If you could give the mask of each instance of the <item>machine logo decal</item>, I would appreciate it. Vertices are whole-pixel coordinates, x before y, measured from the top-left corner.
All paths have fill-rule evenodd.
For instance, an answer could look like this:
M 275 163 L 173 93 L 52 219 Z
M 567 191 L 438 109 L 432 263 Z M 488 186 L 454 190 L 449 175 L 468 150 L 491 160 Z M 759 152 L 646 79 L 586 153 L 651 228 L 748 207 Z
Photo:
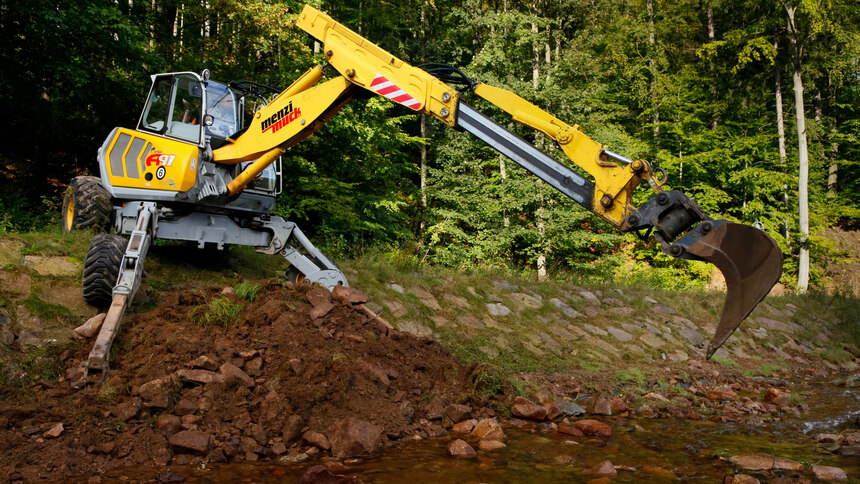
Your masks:
M 164 154 L 157 152 L 153 152 L 147 156 L 146 161 L 146 166 L 148 167 L 152 165 L 159 167 L 167 166 L 171 166 L 175 159 L 177 155 Z
M 377 72 L 370 86 L 372 90 L 385 97 L 393 100 L 405 106 L 417 111 L 421 108 L 421 103 L 392 82 Z
M 273 134 L 301 116 L 300 108 L 294 108 L 291 101 L 287 106 L 273 114 L 262 122 L 261 128 L 263 133 L 264 133 L 271 128 Z

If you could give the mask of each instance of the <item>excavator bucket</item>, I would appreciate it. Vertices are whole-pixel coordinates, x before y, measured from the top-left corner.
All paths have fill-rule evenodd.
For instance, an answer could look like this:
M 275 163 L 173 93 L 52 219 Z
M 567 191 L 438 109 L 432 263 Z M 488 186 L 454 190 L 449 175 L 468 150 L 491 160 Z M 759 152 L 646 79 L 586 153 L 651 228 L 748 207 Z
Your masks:
M 775 241 L 766 233 L 751 226 L 723 221 L 706 221 L 684 237 L 689 245 L 684 243 L 686 252 L 696 258 L 711 262 L 720 269 L 726 280 L 727 294 L 719 324 L 707 350 L 708 359 L 727 340 L 740 324 L 765 297 L 781 276 L 783 258 L 782 253 Z

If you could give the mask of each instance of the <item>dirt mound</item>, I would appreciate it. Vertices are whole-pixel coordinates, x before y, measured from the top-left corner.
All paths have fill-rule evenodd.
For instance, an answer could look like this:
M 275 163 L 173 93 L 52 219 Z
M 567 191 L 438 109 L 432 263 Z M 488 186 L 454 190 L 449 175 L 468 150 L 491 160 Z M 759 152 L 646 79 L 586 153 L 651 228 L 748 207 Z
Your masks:
M 118 466 L 164 464 L 192 464 L 202 461 L 253 461 L 300 454 L 311 443 L 320 448 L 348 445 L 333 439 L 351 439 L 370 447 L 409 436 L 445 433 L 437 419 L 444 403 L 468 402 L 470 371 L 433 340 L 391 330 L 362 311 L 359 296 L 336 303 L 327 291 L 303 285 L 286 288 L 276 283 L 266 283 L 254 303 L 214 289 L 177 292 L 168 296 L 158 308 L 129 320 L 114 345 L 112 369 L 106 382 L 74 391 L 66 378 L 59 382 L 44 381 L 32 388 L 32 395 L 4 396 L 6 403 L 0 407 L 0 428 L 6 428 L 0 460 L 4 478 L 57 479 L 91 474 Z M 216 303 L 232 308 L 242 307 L 238 323 L 200 327 L 197 323 Z M 77 354 L 64 355 L 67 373 L 70 377 L 92 346 L 86 343 Z

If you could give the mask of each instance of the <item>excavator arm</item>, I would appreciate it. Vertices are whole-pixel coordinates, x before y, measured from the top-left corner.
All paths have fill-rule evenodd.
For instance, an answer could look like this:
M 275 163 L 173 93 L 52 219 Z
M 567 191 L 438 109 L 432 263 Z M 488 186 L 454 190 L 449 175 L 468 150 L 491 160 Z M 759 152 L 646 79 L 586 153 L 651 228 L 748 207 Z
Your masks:
M 452 80 L 435 69 L 429 72 L 404 62 L 312 7 L 306 5 L 295 24 L 323 44 L 327 63 L 342 75 L 321 83 L 326 66 L 312 68 L 258 112 L 247 130 L 213 152 L 215 162 L 229 164 L 258 159 L 227 186 L 230 194 L 235 194 L 287 149 L 315 132 L 350 100 L 358 87 L 390 99 L 418 113 L 435 117 L 450 127 L 469 132 L 621 231 L 654 235 L 664 252 L 676 257 L 707 261 L 716 265 L 726 277 L 727 295 L 720 322 L 707 350 L 708 358 L 721 346 L 778 281 L 782 270 L 782 254 L 777 245 L 767 234 L 753 227 L 708 217 L 691 198 L 678 191 L 663 191 L 666 172 L 643 160 L 631 160 L 615 153 L 588 137 L 579 125 L 569 125 L 512 92 L 463 78 L 464 83 L 479 96 L 510 114 L 513 120 L 543 133 L 557 143 L 568 159 L 589 175 L 591 180 L 543 152 L 467 104 L 459 91 L 441 79 Z M 645 181 L 656 194 L 640 207 L 633 206 L 633 191 Z

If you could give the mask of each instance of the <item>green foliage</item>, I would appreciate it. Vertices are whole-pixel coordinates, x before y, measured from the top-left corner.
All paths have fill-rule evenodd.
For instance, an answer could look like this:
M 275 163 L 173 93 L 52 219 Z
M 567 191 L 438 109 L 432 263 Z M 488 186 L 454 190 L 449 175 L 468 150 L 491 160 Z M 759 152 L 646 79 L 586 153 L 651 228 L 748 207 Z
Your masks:
M 646 380 L 645 376 L 640 368 L 632 367 L 627 369 L 618 371 L 612 376 L 614 380 L 620 383 L 632 383 L 639 387 L 645 386 Z
M 487 400 L 496 395 L 501 393 L 505 379 L 501 371 L 497 368 L 484 365 L 480 370 L 473 373 L 472 383 L 473 389 L 473 393 L 479 400 Z
M 258 284 L 250 283 L 246 282 L 243 282 L 238 284 L 233 287 L 233 293 L 239 297 L 247 300 L 253 303 L 256 299 L 261 286 Z
M 27 298 L 23 302 L 25 308 L 31 313 L 41 318 L 48 319 L 55 319 L 65 321 L 70 321 L 75 317 L 69 309 L 61 305 L 46 302 L 42 300 L 39 289 L 33 288 Z
M 711 359 L 712 361 L 721 365 L 734 367 L 736 368 L 740 368 L 740 364 L 732 358 L 728 357 L 712 356 Z
M 702 7 L 688 2 L 655 2 L 655 42 L 650 42 L 650 19 L 642 1 L 481 2 L 474 0 L 399 2 L 325 0 L 313 4 L 408 63 L 448 62 L 480 81 L 509 89 L 628 157 L 650 159 L 667 170 L 671 187 L 685 191 L 715 218 L 761 224 L 787 255 L 783 283 L 794 284 L 799 244 L 796 129 L 792 121 L 791 72 L 784 5 L 772 2 L 710 3 L 716 30 L 710 40 Z M 417 264 L 510 271 L 533 277 L 541 260 L 552 277 L 585 282 L 625 281 L 630 284 L 672 288 L 699 287 L 711 274 L 707 266 L 666 258 L 653 244 L 632 240 L 473 138 L 427 118 L 424 130 L 417 114 L 379 97 L 353 100 L 318 133 L 294 147 L 285 158 L 285 187 L 274 212 L 294 221 L 332 256 L 359 254 L 368 249 L 399 250 Z M 0 233 L 55 226 L 64 183 L 78 173 L 98 174 L 93 154 L 114 126 L 134 126 L 153 72 L 209 69 L 218 80 L 249 79 L 285 87 L 324 56 L 307 47 L 306 37 L 292 24 L 304 3 L 296 0 L 254 0 L 193 3 L 90 0 L 8 0 L 0 15 L 5 34 L 0 53 L 6 63 L 0 73 L 0 107 L 7 116 L 6 132 L 13 133 L 0 147 Z M 819 2 L 796 0 L 797 27 L 808 38 L 802 54 L 810 154 L 810 206 L 812 235 L 837 222 L 849 227 L 860 219 L 860 120 L 860 84 L 856 60 L 860 55 L 860 10 L 846 0 Z M 465 91 L 466 100 L 562 163 L 570 164 L 544 135 L 519 127 L 508 115 Z M 781 160 L 776 136 L 774 80 L 778 73 L 782 79 L 787 155 Z M 822 284 L 821 258 L 828 250 L 821 238 L 811 237 L 813 284 Z M 654 194 L 643 187 L 633 199 L 637 206 Z M 839 168 L 836 186 L 827 187 L 831 167 Z M 426 187 L 417 165 L 426 154 Z
M 241 304 L 233 302 L 227 296 L 217 296 L 206 304 L 194 308 L 189 315 L 192 322 L 197 325 L 202 327 L 219 326 L 225 326 L 233 324 L 237 324 L 240 320 L 243 308 Z

